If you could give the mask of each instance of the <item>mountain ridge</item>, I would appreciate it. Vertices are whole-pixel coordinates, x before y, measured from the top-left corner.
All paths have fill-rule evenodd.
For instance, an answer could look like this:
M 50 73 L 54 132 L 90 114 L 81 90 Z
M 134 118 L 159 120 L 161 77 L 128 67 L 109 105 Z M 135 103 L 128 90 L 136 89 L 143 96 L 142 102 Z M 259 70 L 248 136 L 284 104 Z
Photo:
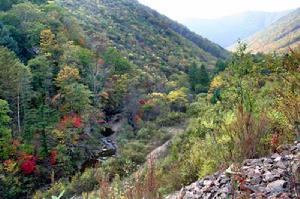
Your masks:
M 229 47 L 239 39 L 244 39 L 250 36 L 256 32 L 261 30 L 273 23 L 280 18 L 292 11 L 290 10 L 286 10 L 288 11 L 276 12 L 252 11 L 247 11 L 232 15 L 222 17 L 214 19 L 196 19 L 193 21 L 189 20 L 185 20 L 184 23 L 190 28 L 199 34 L 204 36 L 209 39 L 219 44 L 224 47 Z
M 248 45 L 248 50 L 254 52 L 254 53 L 259 52 L 269 53 L 274 51 L 285 52 L 290 48 L 292 49 L 296 47 L 300 44 L 300 8 L 299 8 L 287 15 L 281 18 L 270 26 L 263 30 L 257 33 L 245 40 Z

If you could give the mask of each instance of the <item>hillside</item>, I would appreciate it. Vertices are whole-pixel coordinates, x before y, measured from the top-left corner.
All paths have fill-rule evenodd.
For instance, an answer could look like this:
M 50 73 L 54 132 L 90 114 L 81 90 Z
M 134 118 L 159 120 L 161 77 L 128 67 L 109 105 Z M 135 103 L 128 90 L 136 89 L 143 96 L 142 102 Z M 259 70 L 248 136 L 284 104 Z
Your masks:
M 249 50 L 253 52 L 260 52 L 269 53 L 274 51 L 285 52 L 290 48 L 296 48 L 300 43 L 300 8 L 287 15 L 281 18 L 269 27 L 262 31 L 252 36 L 245 41 L 248 45 Z
M 205 62 L 211 65 L 219 58 L 225 58 L 229 55 L 224 49 L 206 39 L 202 38 L 181 25 L 173 21 L 153 10 L 140 4 L 134 0 L 117 0 L 87 1 L 83 0 L 73 1 L 58 0 L 59 5 L 71 11 L 75 17 L 79 20 L 87 34 L 91 38 L 91 43 L 95 42 L 102 42 L 103 45 L 116 47 L 123 52 L 136 64 L 140 66 L 147 65 L 157 67 L 169 66 L 180 69 L 184 68 L 187 64 L 193 60 L 198 61 Z M 102 39 L 99 41 L 99 36 Z
M 235 43 L 239 39 L 243 39 L 247 38 L 257 32 L 262 30 L 283 16 L 291 11 L 278 12 L 274 12 L 250 11 L 230 16 L 226 16 L 221 18 L 213 19 L 188 19 L 182 22 L 188 27 L 192 30 L 201 35 L 222 46 L 226 48 L 230 46 Z
M 230 53 L 219 46 L 190 31 L 185 27 L 140 4 L 135 0 L 5 0 L 0 6 L 0 198 L 11 199 L 85 198 L 90 199 L 160 199 L 198 180 L 234 165 L 240 165 L 246 159 L 257 159 L 281 152 L 281 147 L 300 139 L 300 69 L 300 48 L 284 54 L 251 54 L 242 43 L 234 53 Z M 229 185 L 226 177 L 222 185 Z M 294 177 L 295 184 L 299 184 L 299 179 Z M 261 187 L 269 186 L 264 181 Z M 283 170 L 289 169 L 280 164 Z M 282 193 L 288 190 L 283 186 Z M 236 178 L 243 182 L 244 178 Z
M 114 179 L 117 175 L 122 179 L 127 177 L 147 161 L 146 155 L 175 136 L 164 128 L 183 123 L 186 118 L 186 109 L 195 94 L 207 92 L 211 77 L 225 68 L 215 66 L 229 56 L 229 52 L 217 45 L 193 33 L 183 26 L 132 0 L 76 1 L 16 0 L 6 2 L 0 8 L 0 156 L 0 198 L 30 198 L 37 191 L 37 198 L 51 198 L 51 196 L 39 196 L 38 190 L 55 189 L 53 196 L 65 191 L 66 196 L 93 190 L 99 183 L 93 172 L 85 176 L 84 171 L 91 172 L 93 167 L 101 165 L 102 172 Z M 82 178 L 90 178 L 89 185 L 80 184 L 80 189 L 66 189 Z

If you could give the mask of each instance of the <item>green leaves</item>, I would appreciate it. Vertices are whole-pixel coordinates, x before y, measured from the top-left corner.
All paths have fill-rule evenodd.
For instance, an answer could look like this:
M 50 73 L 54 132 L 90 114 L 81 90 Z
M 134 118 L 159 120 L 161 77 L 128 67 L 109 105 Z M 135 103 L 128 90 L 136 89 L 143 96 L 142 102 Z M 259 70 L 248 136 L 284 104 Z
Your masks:
M 130 72 L 130 71 L 132 67 L 130 63 L 126 58 L 122 57 L 122 56 L 117 50 L 113 48 L 110 48 L 105 52 L 104 57 L 105 63 L 106 63 L 113 66 L 114 68 L 114 73 L 118 74 L 122 74 Z
M 10 118 L 8 115 L 10 111 L 9 108 L 7 101 L 0 99 L 0 160 L 8 158 L 11 146 L 10 142 L 12 138 L 11 130 L 9 127 Z
M 188 73 L 192 89 L 194 91 L 197 93 L 205 93 L 208 91 L 208 87 L 210 82 L 210 78 L 207 70 L 205 65 L 202 64 L 201 67 L 197 66 L 196 62 L 195 64 L 194 62 L 189 68 L 189 69 Z

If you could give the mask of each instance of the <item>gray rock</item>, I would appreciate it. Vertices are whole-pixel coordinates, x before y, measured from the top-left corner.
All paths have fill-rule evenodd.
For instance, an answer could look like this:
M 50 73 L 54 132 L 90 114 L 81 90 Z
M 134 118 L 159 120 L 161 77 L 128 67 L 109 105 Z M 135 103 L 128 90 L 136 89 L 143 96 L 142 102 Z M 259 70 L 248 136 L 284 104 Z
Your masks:
M 264 181 L 266 182 L 270 182 L 274 181 L 275 177 L 270 171 L 267 171 L 263 176 Z
M 245 198 L 253 199 L 260 198 L 289 199 L 287 198 L 296 199 L 296 193 L 289 193 L 292 192 L 296 192 L 289 188 L 293 186 L 290 180 L 291 173 L 297 182 L 300 181 L 300 157 L 296 155 L 300 150 L 300 143 L 296 142 L 293 146 L 289 145 L 284 145 L 280 154 L 276 153 L 271 156 L 258 159 L 251 159 L 245 160 L 240 169 L 239 172 L 231 172 L 231 176 L 236 175 L 240 175 L 245 177 L 244 188 L 252 193 L 249 195 L 245 195 L 245 191 L 237 189 L 233 192 L 237 198 Z M 231 177 L 224 174 L 227 172 L 217 172 L 214 174 L 196 182 L 185 188 L 187 194 L 183 197 L 179 197 L 179 194 L 175 195 L 172 199 L 176 199 L 180 198 L 187 199 L 200 199 L 207 198 L 224 199 L 231 198 L 232 188 Z M 226 171 L 231 169 L 229 167 Z M 300 188 L 300 183 L 299 184 L 299 190 Z
M 274 159 L 281 157 L 278 153 L 276 153 L 272 155 L 271 158 Z
M 279 193 L 283 192 L 287 185 L 287 181 L 283 180 L 277 180 L 268 184 L 266 190 L 272 194 L 277 193 Z

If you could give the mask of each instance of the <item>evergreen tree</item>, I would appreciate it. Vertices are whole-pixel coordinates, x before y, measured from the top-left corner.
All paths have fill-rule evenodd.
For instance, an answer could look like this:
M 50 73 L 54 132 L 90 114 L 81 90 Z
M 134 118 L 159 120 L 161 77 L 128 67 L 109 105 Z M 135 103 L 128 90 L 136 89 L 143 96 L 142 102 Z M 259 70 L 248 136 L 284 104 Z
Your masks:
M 210 78 L 207 70 L 205 65 L 202 64 L 201 67 L 198 67 L 196 63 L 193 63 L 190 67 L 188 73 L 192 90 L 197 93 L 206 92 L 208 91 L 208 87 L 210 82 Z

